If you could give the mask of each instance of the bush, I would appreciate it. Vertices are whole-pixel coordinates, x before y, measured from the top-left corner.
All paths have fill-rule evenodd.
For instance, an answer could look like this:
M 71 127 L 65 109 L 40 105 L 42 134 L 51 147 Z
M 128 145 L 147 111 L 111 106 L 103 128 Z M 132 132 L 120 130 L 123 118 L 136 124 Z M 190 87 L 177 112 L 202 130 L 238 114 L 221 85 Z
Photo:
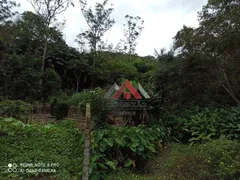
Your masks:
M 83 134 L 74 127 L 74 124 L 70 121 L 63 121 L 58 124 L 36 125 L 27 125 L 13 118 L 3 119 L 0 120 L 0 132 L 4 132 L 5 136 L 0 136 L 0 150 L 1 154 L 0 158 L 1 164 L 0 171 L 2 172 L 0 175 L 0 179 L 26 179 L 30 177 L 36 179 L 43 177 L 47 177 L 55 179 L 80 179 L 82 175 L 83 149 Z M 19 167 L 16 169 L 20 170 L 20 163 L 42 163 L 47 164 L 56 163 L 50 167 L 35 167 L 38 169 L 54 169 L 57 171 L 52 173 L 36 172 L 27 173 L 25 172 L 12 173 L 6 172 L 8 163 L 16 163 Z M 27 169 L 35 169 L 31 167 Z M 21 168 L 25 170 L 27 168 Z
M 64 119 L 66 116 L 67 118 L 69 107 L 69 106 L 66 102 L 58 101 L 57 102 L 54 107 L 54 115 L 58 121 L 59 120 Z
M 31 113 L 32 107 L 31 105 L 23 101 L 19 100 L 2 100 L 4 101 L 0 101 L 0 116 L 7 117 L 11 117 L 16 118 L 22 121 L 27 122 L 29 113 Z
M 65 118 L 66 116 L 67 118 L 69 107 L 70 107 L 68 103 L 68 101 L 70 97 L 66 93 L 60 92 L 60 93 L 51 99 L 51 115 L 56 117 L 57 120 L 61 120 Z
M 164 135 L 162 130 L 158 127 L 154 127 L 148 128 L 142 125 L 135 127 L 130 127 L 110 128 L 108 129 L 95 131 L 92 141 L 92 149 L 91 168 L 93 172 L 92 174 L 92 179 L 101 179 L 99 178 L 105 179 L 106 172 L 111 172 L 109 171 L 115 170 L 119 167 L 135 167 L 138 169 L 142 169 L 146 161 L 154 155 L 158 151 L 161 146 L 162 139 Z

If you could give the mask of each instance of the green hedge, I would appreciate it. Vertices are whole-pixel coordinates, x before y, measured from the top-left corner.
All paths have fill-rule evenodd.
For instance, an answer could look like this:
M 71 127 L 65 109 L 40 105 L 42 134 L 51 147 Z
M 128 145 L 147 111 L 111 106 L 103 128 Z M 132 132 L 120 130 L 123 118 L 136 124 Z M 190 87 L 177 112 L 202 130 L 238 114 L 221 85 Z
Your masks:
M 0 153 L 1 151 L 0 160 L 1 164 L 0 169 L 1 172 L 0 179 L 6 179 L 21 178 L 25 179 L 29 177 L 33 178 L 46 177 L 50 177 L 54 179 L 80 179 L 82 175 L 83 149 L 83 134 L 75 128 L 76 124 L 73 122 L 64 120 L 58 124 L 36 125 L 27 125 L 13 118 L 1 118 L 0 121 Z M 20 170 L 20 163 L 57 163 L 50 169 L 55 169 L 57 172 L 48 173 L 44 172 L 20 173 L 22 172 L 14 173 L 6 172 L 9 163 L 16 163 L 18 166 L 18 170 Z

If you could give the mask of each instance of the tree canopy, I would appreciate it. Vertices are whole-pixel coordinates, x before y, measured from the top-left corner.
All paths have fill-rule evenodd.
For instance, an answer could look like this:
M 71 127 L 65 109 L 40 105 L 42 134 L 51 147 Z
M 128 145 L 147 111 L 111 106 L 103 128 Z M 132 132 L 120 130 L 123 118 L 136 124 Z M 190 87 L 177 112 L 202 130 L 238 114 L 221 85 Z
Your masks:
M 53 23 L 52 19 L 71 5 L 72 1 L 65 1 L 50 19 L 49 23 L 45 22 L 48 16 L 44 10 L 38 7 L 38 1 L 32 1 L 33 6 L 37 8 L 35 12 L 25 12 L 19 14 L 11 9 L 18 4 L 12 1 L 5 0 L 0 2 L 0 85 L 0 95 L 11 99 L 46 100 L 59 91 L 76 92 L 95 87 L 106 88 L 114 82 L 120 83 L 122 78 L 139 81 L 152 95 L 160 100 L 162 106 L 175 107 L 195 104 L 226 105 L 240 105 L 240 62 L 239 58 L 240 52 L 240 6 L 238 0 L 209 0 L 198 14 L 199 24 L 197 28 L 184 26 L 178 31 L 173 39 L 173 49 L 166 51 L 163 47 L 159 52 L 155 50 L 155 57 L 151 56 L 142 57 L 135 54 L 136 40 L 144 29 L 142 17 L 125 15 L 126 21 L 124 33 L 125 39 L 121 38 L 119 46 L 114 48 L 112 44 L 103 44 L 102 39 L 105 32 L 112 28 L 115 22 L 111 15 L 114 9 L 108 6 L 108 1 L 96 4 L 95 9 L 87 6 L 87 1 L 80 1 L 80 8 L 89 26 L 88 30 L 79 33 L 77 40 L 81 50 L 68 46 L 63 37 L 62 30 L 59 23 Z M 57 4 L 52 4 L 51 8 L 58 8 Z

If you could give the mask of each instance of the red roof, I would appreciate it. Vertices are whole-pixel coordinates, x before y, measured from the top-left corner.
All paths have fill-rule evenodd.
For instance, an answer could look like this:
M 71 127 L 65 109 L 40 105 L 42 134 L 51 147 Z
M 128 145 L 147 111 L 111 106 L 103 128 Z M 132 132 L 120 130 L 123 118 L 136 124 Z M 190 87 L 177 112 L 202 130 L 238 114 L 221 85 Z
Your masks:
M 119 89 L 113 96 L 114 99 L 118 99 L 126 88 L 128 89 L 135 98 L 136 99 L 142 99 L 141 95 L 137 92 L 137 91 L 132 85 L 129 80 L 126 80 L 121 86 Z

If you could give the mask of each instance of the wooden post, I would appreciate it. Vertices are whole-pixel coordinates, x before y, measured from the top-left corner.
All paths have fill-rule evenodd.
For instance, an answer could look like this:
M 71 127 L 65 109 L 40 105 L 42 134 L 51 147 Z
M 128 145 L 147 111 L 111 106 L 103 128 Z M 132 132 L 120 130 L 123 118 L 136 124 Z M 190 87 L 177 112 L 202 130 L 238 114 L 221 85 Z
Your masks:
M 85 137 L 84 154 L 83 167 L 83 171 L 82 180 L 88 180 L 89 178 L 89 171 L 90 157 L 91 141 L 90 143 L 91 135 L 90 137 L 91 133 L 91 117 L 90 108 L 90 104 L 86 104 L 86 121 L 84 135 L 85 133 Z
M 85 129 L 87 132 L 85 133 L 90 133 L 91 129 L 91 114 L 90 105 L 88 102 L 86 105 L 86 125 Z

